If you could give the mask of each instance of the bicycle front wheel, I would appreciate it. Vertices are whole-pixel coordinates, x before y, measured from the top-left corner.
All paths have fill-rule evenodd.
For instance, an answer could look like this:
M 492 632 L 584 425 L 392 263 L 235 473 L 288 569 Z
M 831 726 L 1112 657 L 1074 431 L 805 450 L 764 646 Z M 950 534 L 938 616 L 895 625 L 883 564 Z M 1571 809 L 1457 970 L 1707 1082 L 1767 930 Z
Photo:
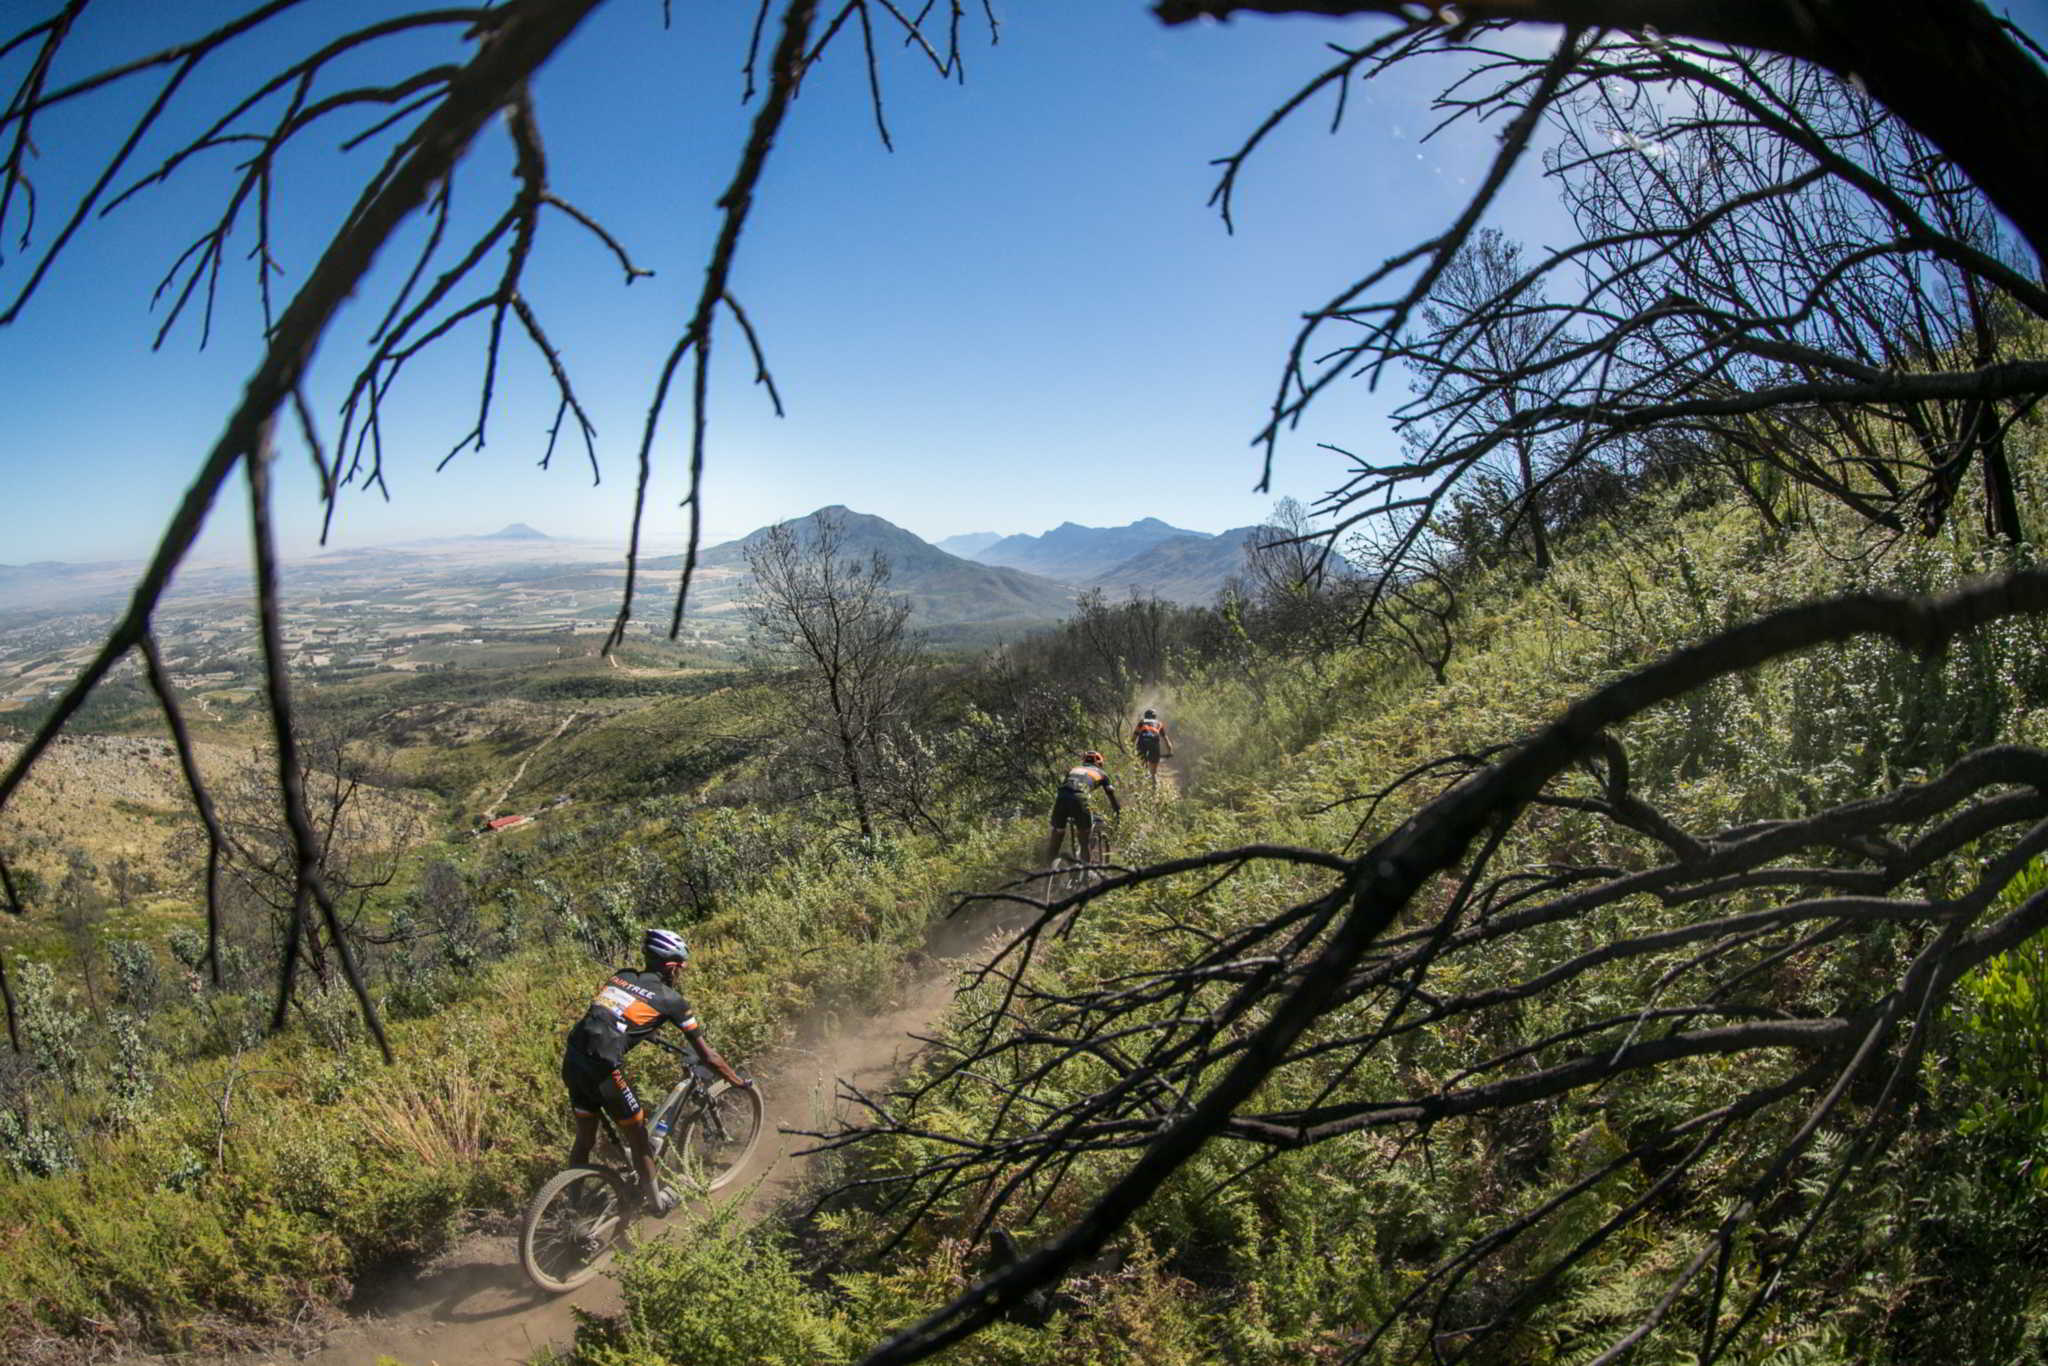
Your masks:
M 520 1240 L 521 1263 L 530 1280 L 545 1293 L 562 1293 L 587 1282 L 603 1268 L 623 1241 L 628 1223 L 630 1193 L 617 1174 L 600 1168 L 576 1167 L 561 1171 L 542 1185 L 530 1204 L 523 1221 Z
M 713 1086 L 664 1155 L 664 1168 L 699 1192 L 715 1191 L 730 1183 L 755 1155 L 765 1127 L 765 1109 L 759 1085 L 735 1088 L 721 1081 Z

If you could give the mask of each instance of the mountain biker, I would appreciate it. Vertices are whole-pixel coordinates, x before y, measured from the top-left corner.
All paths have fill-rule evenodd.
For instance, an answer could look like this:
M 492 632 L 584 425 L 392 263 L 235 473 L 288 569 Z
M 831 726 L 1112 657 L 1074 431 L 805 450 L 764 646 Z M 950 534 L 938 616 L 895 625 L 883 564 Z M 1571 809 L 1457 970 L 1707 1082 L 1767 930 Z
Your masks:
M 597 1133 L 600 1109 L 611 1114 L 628 1147 L 640 1181 L 643 1207 L 657 1215 L 666 1215 L 678 1202 L 676 1194 L 658 1183 L 643 1109 L 621 1066 L 625 1052 L 657 1030 L 665 1020 L 679 1027 L 703 1063 L 734 1087 L 748 1085 L 709 1044 L 693 1011 L 675 984 L 690 955 L 684 940 L 671 930 L 649 928 L 643 937 L 643 970 L 621 969 L 606 981 L 567 1038 L 561 1072 L 575 1115 L 575 1137 L 569 1162 L 572 1167 L 586 1165 Z
M 1171 757 L 1173 751 L 1164 723 L 1154 709 L 1146 708 L 1133 730 L 1132 739 L 1139 757 L 1146 766 L 1155 785 L 1163 746 L 1164 757 Z
M 1103 767 L 1104 757 L 1099 751 L 1089 750 L 1081 755 L 1079 764 L 1068 770 L 1056 794 L 1051 813 L 1051 835 L 1046 856 L 1048 867 L 1057 859 L 1066 829 L 1071 824 L 1079 830 L 1083 849 L 1087 847 L 1095 823 L 1089 799 L 1096 788 L 1100 787 L 1109 801 L 1113 814 L 1120 816 L 1120 801 Z

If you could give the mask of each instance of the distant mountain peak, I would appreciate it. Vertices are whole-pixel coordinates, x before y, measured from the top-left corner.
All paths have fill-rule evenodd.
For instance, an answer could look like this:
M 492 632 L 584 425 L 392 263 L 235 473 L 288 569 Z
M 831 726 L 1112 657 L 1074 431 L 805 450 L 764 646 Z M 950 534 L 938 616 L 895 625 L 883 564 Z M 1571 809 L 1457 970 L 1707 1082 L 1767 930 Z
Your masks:
M 1010 621 L 1041 622 L 1061 618 L 1071 610 L 1072 590 L 1064 585 L 1009 568 L 987 565 L 953 555 L 882 517 L 835 504 L 706 549 L 697 563 L 710 576 L 704 594 L 692 589 L 697 611 L 720 611 L 746 590 L 739 583 L 749 570 L 748 552 L 761 544 L 776 526 L 787 526 L 805 543 L 810 544 L 822 517 L 840 525 L 839 555 L 863 559 L 874 553 L 887 560 L 891 571 L 890 590 L 909 601 L 918 626 Z M 678 558 L 647 563 L 643 568 L 669 568 Z
M 1007 537 L 972 553 L 979 562 L 1020 569 L 1071 584 L 1086 584 L 1105 571 L 1124 562 L 1160 541 L 1183 536 L 1207 537 L 1172 526 L 1157 517 L 1148 516 L 1121 527 L 1091 527 L 1069 520 L 1039 536 L 1022 535 Z
M 515 522 L 496 532 L 479 537 L 478 539 L 505 540 L 539 540 L 552 539 L 545 534 L 522 522 Z
M 1005 539 L 1001 533 L 991 532 L 972 532 L 953 535 L 931 543 L 945 552 L 967 559 L 974 559 L 983 551 Z

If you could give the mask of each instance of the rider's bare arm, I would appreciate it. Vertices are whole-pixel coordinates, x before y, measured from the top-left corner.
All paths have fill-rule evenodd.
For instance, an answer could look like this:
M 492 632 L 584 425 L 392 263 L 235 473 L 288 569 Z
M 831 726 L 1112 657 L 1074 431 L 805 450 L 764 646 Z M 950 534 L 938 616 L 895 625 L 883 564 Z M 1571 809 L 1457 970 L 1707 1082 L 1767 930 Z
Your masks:
M 716 1073 L 731 1085 L 743 1088 L 747 1083 L 722 1057 L 708 1042 L 700 1024 L 684 1028 L 685 1036 L 701 1060 Z

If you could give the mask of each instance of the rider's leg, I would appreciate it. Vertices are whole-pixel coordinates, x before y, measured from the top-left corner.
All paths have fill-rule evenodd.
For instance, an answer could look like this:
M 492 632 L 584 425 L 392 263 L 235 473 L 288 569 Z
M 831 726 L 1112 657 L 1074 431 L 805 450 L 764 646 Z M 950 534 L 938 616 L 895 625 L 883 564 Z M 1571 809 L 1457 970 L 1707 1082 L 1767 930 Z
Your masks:
M 598 1131 L 599 1123 L 598 1115 L 578 1113 L 574 1116 L 575 1122 L 575 1135 L 568 1164 L 574 1168 L 586 1165 Z
M 640 1180 L 640 1188 L 643 1193 L 651 1193 L 656 1190 L 657 1177 L 644 1114 L 633 1117 L 632 1121 L 620 1123 L 619 1128 L 628 1148 Z

